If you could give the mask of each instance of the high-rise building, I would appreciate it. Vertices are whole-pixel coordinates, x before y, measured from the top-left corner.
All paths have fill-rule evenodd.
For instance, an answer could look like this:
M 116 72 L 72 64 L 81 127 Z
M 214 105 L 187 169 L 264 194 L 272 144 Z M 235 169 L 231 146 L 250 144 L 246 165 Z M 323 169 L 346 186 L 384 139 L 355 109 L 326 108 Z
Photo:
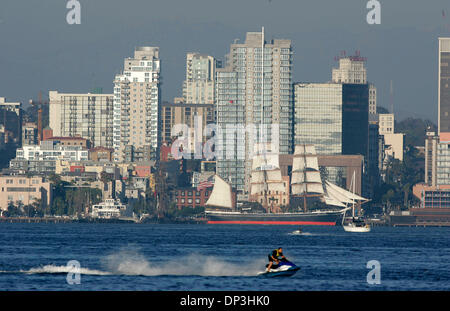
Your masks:
M 268 42 L 264 39 L 264 30 L 261 32 L 248 32 L 244 43 L 236 43 L 231 44 L 226 67 L 217 69 L 216 80 L 216 95 L 217 125 L 221 128 L 223 135 L 223 140 L 219 140 L 218 146 L 217 173 L 226 180 L 230 180 L 233 186 L 244 195 L 248 194 L 251 169 L 251 155 L 254 149 L 253 142 L 244 128 L 253 125 L 259 127 L 261 123 L 268 128 L 266 139 L 274 143 L 278 140 L 277 147 L 282 155 L 292 153 L 292 128 L 293 124 L 292 109 L 292 91 L 291 84 L 292 48 L 290 40 L 275 39 Z M 278 131 L 272 133 L 271 126 L 278 127 Z M 236 130 L 236 126 L 240 126 L 244 131 Z M 233 156 L 226 156 L 229 152 Z
M 53 132 L 53 136 L 64 137 L 73 137 L 77 136 L 89 139 L 94 147 L 101 146 L 111 148 L 113 144 L 112 136 L 113 132 L 113 94 L 93 94 L 89 93 L 85 94 L 63 93 L 56 91 L 49 91 L 49 125 Z
M 295 144 L 314 144 L 318 154 L 342 155 L 360 154 L 366 157 L 368 152 L 368 84 L 315 83 L 296 83 L 294 86 L 295 102 L 294 100 L 295 112 Z
M 160 141 L 160 69 L 161 62 L 159 56 L 159 47 L 139 47 L 135 49 L 134 57 L 125 59 L 123 73 L 116 75 L 114 82 L 113 139 L 114 157 L 114 161 L 123 161 L 125 158 L 125 150 L 132 148 L 135 152 L 139 152 L 145 154 L 149 154 L 152 159 L 156 159 Z
M 368 83 L 367 76 L 367 70 L 365 66 L 366 58 L 360 56 L 358 51 L 355 56 L 339 57 L 339 68 L 332 68 L 332 81 L 336 83 L 351 84 L 369 84 L 369 114 L 377 114 L 377 90 L 374 84 Z
M 318 154 L 322 154 L 337 155 L 342 153 L 342 84 L 334 83 L 296 83 L 294 86 L 294 98 L 295 120 L 294 132 L 295 134 L 295 145 L 304 143 L 307 144 L 314 144 Z
M 186 79 L 183 84 L 183 99 L 186 104 L 207 104 L 214 105 L 215 81 L 215 77 L 216 61 L 214 57 L 207 55 L 196 53 L 188 53 L 186 57 Z
M 438 112 L 439 116 L 438 123 L 438 136 L 442 132 L 450 133 L 450 38 L 439 38 L 439 53 L 438 60 L 439 58 L 438 79 Z
M 294 83 L 295 135 L 295 144 L 314 144 L 318 155 L 363 155 L 366 165 L 369 158 L 368 84 L 318 83 Z M 328 179 L 332 182 L 336 182 L 342 172 L 328 169 Z

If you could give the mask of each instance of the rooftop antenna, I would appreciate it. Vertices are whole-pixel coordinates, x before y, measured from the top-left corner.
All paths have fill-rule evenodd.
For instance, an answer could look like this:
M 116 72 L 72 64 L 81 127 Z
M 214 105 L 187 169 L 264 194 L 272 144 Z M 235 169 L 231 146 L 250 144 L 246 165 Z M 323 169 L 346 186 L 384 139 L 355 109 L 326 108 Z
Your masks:
M 391 113 L 394 114 L 394 107 L 393 92 L 394 94 L 393 87 L 393 80 L 390 80 L 390 103 Z

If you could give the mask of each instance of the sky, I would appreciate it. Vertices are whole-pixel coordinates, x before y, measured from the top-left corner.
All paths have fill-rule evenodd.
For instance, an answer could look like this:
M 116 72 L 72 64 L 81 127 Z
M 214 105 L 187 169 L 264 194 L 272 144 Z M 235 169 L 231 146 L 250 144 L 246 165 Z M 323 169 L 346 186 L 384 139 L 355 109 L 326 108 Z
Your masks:
M 112 93 L 114 76 L 122 70 L 124 58 L 132 56 L 136 46 L 159 46 L 162 65 L 162 100 L 169 101 L 182 94 L 182 83 L 185 77 L 185 58 L 188 51 L 208 54 L 223 60 L 232 42 L 237 39 L 243 42 L 247 31 L 260 31 L 264 25 L 267 38 L 292 39 L 294 53 L 293 82 L 325 82 L 331 80 L 331 69 L 337 66 L 335 59 L 343 50 L 352 55 L 357 50 L 367 59 L 368 81 L 376 85 L 378 92 L 378 105 L 390 108 L 393 104 L 397 119 L 412 117 L 428 119 L 437 124 L 438 36 L 450 36 L 450 2 L 446 0 L 421 1 L 417 0 L 381 0 L 381 25 L 369 25 L 366 20 L 368 0 L 137 0 L 81 0 L 81 25 L 69 25 L 66 21 L 68 0 L 0 0 L 0 97 L 6 97 L 7 101 L 27 103 L 29 99 L 37 99 L 40 91 L 46 99 L 50 89 L 61 92 L 84 93 L 96 88 L 103 88 L 103 93 Z M 389 95 L 392 80 L 393 95 Z

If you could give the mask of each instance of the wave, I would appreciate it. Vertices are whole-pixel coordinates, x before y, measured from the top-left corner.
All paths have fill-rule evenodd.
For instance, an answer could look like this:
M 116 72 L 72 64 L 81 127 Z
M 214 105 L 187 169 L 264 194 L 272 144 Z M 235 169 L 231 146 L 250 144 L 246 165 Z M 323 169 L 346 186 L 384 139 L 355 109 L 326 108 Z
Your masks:
M 68 266 L 45 265 L 45 266 L 34 268 L 32 268 L 28 270 L 21 270 L 20 272 L 28 274 L 62 274 L 73 273 L 74 271 L 73 267 L 69 266 Z M 79 273 L 83 275 L 111 275 L 111 273 L 103 271 L 98 270 L 94 270 L 87 268 L 80 267 L 79 269 Z
M 294 235 L 309 236 L 317 235 L 318 234 L 314 234 L 309 232 L 300 232 L 298 230 L 288 233 L 288 235 Z

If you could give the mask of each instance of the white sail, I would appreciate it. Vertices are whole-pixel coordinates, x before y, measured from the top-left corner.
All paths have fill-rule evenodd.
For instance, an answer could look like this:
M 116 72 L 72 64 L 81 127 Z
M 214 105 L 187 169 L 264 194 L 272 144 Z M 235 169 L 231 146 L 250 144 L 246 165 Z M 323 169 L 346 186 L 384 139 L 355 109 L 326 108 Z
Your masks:
M 314 145 L 305 145 L 305 154 L 308 155 L 316 155 L 316 153 Z
M 306 165 L 305 161 L 303 157 L 295 157 L 294 155 L 293 162 L 292 170 L 293 172 L 297 172 L 301 171 L 301 172 L 305 170 Z
M 251 177 L 251 183 L 264 183 L 264 179 L 265 179 L 264 175 L 264 171 L 253 171 Z
M 326 186 L 332 189 L 338 193 L 339 193 L 347 198 L 351 201 L 353 200 L 360 201 L 368 201 L 368 199 L 362 197 L 349 191 L 342 188 L 327 181 L 326 182 Z
M 306 184 L 302 183 L 300 184 L 292 184 L 291 191 L 293 195 L 301 195 L 305 193 L 306 191 Z
M 310 169 L 319 170 L 318 161 L 317 156 L 307 156 L 306 159 L 306 167 Z
M 256 170 L 260 168 L 263 164 L 264 166 L 264 161 L 262 157 L 258 155 L 256 156 L 254 156 L 252 160 L 252 170 Z
M 325 191 L 327 196 L 340 202 L 344 204 L 346 203 L 349 204 L 353 202 L 351 199 L 339 192 L 334 189 L 335 188 L 330 187 L 328 182 L 326 182 L 325 185 Z
M 343 203 L 326 195 L 324 195 L 323 200 L 325 204 L 335 206 L 341 207 L 345 207 L 347 206 Z
M 217 175 L 215 175 L 215 180 L 212 192 L 206 204 L 208 206 L 212 206 L 226 208 L 233 209 L 232 194 L 232 189 L 230 185 L 220 177 Z
M 305 153 L 305 145 L 301 144 L 302 145 L 296 145 L 295 148 L 294 155 L 304 155 Z
M 304 172 L 294 172 L 293 171 L 292 176 L 291 184 L 300 184 L 305 182 L 305 176 Z
M 312 193 L 323 194 L 324 192 L 322 185 L 323 184 L 311 183 L 312 184 L 307 183 L 307 193 Z
M 306 182 L 311 183 L 319 183 L 321 185 L 322 183 L 319 171 L 308 171 L 305 173 L 306 177 Z

